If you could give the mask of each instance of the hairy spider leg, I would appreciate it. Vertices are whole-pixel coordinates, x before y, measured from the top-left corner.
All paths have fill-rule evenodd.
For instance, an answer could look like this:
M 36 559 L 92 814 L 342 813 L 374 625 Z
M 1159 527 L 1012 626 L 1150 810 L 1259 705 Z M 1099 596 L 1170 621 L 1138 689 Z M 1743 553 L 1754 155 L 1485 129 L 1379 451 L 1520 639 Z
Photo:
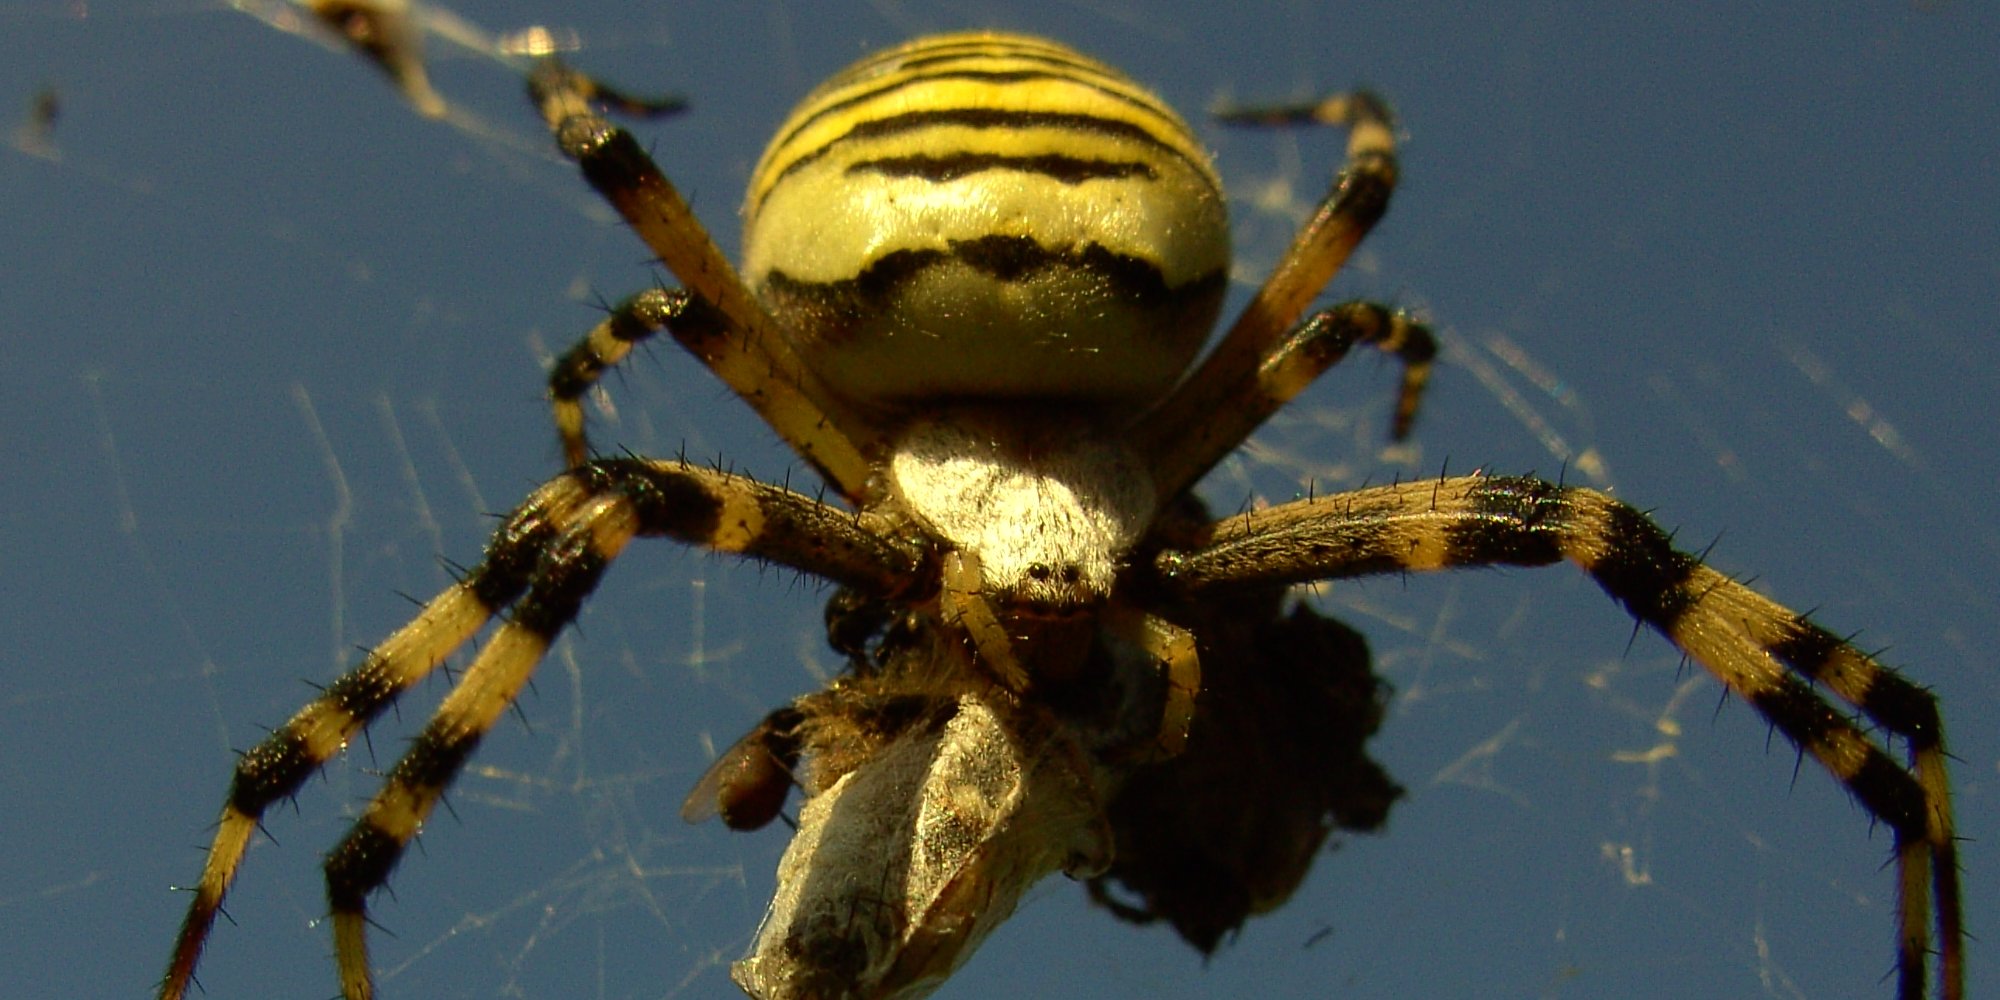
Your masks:
M 590 105 L 602 90 L 593 80 L 554 61 L 544 61 L 531 72 L 528 89 L 564 154 L 577 163 L 587 181 L 614 207 L 666 267 L 721 320 L 720 324 L 688 324 L 696 335 L 682 344 L 754 410 L 842 496 L 857 503 L 866 495 L 870 456 L 885 446 L 878 433 L 802 364 L 778 322 L 752 297 L 685 200 L 628 132 L 603 118 Z M 680 338 L 680 326 L 662 319 Z
M 196 885 L 159 993 L 162 1000 L 183 998 L 213 924 L 249 843 L 270 803 L 293 797 L 309 775 L 337 754 L 399 695 L 427 675 L 499 610 L 517 599 L 525 589 L 540 548 L 554 537 L 557 525 L 573 514 L 574 495 L 551 484 L 533 495 L 488 546 L 484 559 L 460 580 L 429 601 L 411 622 L 393 633 L 362 660 L 254 748 L 240 755 L 200 880 Z
M 1243 440 L 1256 423 L 1233 422 L 1224 430 L 1212 429 L 1216 414 L 1229 412 L 1249 394 L 1269 360 L 1283 351 L 1296 322 L 1385 213 L 1398 179 L 1393 117 L 1386 102 L 1370 92 L 1336 95 L 1296 108 L 1223 110 L 1216 116 L 1226 122 L 1246 124 L 1309 122 L 1346 125 L 1350 130 L 1345 162 L 1328 191 L 1250 302 L 1201 365 L 1133 430 L 1136 446 L 1156 470 L 1156 482 L 1165 497 L 1185 489 Z M 1414 420 L 1435 347 L 1427 327 L 1401 319 L 1391 326 L 1401 337 L 1356 339 L 1399 356 L 1405 368 L 1392 428 L 1395 438 L 1404 437 Z
M 871 529 L 861 517 L 802 495 L 734 474 L 673 461 L 624 459 L 593 462 L 549 481 L 506 519 L 479 563 L 285 724 L 241 759 L 159 995 L 165 1000 L 182 997 L 250 837 L 270 804 L 293 795 L 308 776 L 346 747 L 350 739 L 502 609 L 512 614 L 468 668 L 346 837 L 327 857 L 326 870 L 343 991 L 350 1000 L 372 996 L 363 937 L 366 896 L 384 883 L 407 844 L 486 730 L 513 700 L 556 635 L 571 621 L 609 563 L 633 536 L 659 536 L 781 564 L 874 594 L 897 595 L 917 577 L 923 554 Z
M 694 356 L 704 356 L 705 345 L 726 336 L 726 320 L 685 290 L 656 288 L 643 291 L 616 304 L 599 323 L 554 362 L 549 375 L 548 394 L 567 469 L 580 466 L 594 456 L 588 438 L 582 399 L 599 382 L 604 372 L 622 362 L 636 345 L 667 329 Z
M 1183 491 L 1236 448 L 1264 422 L 1322 374 L 1340 362 L 1355 344 L 1367 345 L 1399 358 L 1404 364 L 1403 398 L 1397 411 L 1414 413 L 1437 346 L 1429 329 L 1403 313 L 1371 302 L 1353 301 L 1315 313 L 1277 343 L 1255 369 L 1240 374 L 1241 381 L 1215 400 L 1206 419 L 1180 429 L 1178 438 L 1167 436 L 1166 421 L 1146 417 L 1133 431 L 1159 481 Z
M 1904 1000 L 1923 997 L 1931 944 L 1931 903 L 1934 898 L 1944 1000 L 1963 1000 L 1963 930 L 1954 828 L 1941 717 L 1935 696 L 1829 631 L 1673 547 L 1671 537 L 1645 514 L 1599 491 L 1530 479 L 1469 476 L 1372 488 L 1280 505 L 1218 521 L 1206 546 L 1191 552 L 1165 552 L 1155 561 L 1157 570 L 1190 598 L 1215 588 L 1490 565 L 1545 565 L 1566 559 L 1578 565 L 1638 620 L 1654 628 L 1831 773 L 1872 817 L 1893 829 L 1899 881 L 1898 996 Z M 1907 745 L 1907 767 L 1862 729 L 1850 712 L 1830 704 L 1814 688 L 1822 687 Z

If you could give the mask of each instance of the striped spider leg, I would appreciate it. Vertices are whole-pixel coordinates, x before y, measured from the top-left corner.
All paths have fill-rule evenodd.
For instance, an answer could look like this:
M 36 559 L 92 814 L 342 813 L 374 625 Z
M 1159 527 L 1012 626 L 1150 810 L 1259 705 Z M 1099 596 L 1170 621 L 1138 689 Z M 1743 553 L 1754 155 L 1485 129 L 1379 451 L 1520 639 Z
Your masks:
M 1934 921 L 1942 998 L 1964 998 L 1964 926 L 1942 719 L 1934 695 L 1825 629 L 1671 547 L 1670 537 L 1636 509 L 1596 491 L 1535 481 L 1474 477 L 1365 490 L 1300 501 L 1218 522 L 1206 548 L 1162 553 L 1157 568 L 1184 597 L 1221 593 L 1238 584 L 1305 581 L 1471 565 L 1577 563 L 1626 608 L 1744 699 L 1846 788 L 1873 818 L 1893 828 L 1898 879 L 1897 989 L 1900 1000 L 1925 997 Z M 1427 331 L 1401 315 L 1363 301 L 1335 306 L 1278 336 L 1380 216 L 1396 178 L 1391 119 L 1381 100 L 1361 92 L 1305 105 L 1227 110 L 1220 117 L 1237 123 L 1342 122 L 1350 125 L 1349 164 L 1216 352 L 1132 433 L 1163 485 L 1185 488 L 1358 342 L 1398 354 L 1407 368 L 1393 428 L 1407 430 L 1435 348 Z M 1853 711 L 1904 743 L 1907 767 L 1859 726 Z M 1853 712 L 1831 705 L 1814 687 L 1822 685 Z
M 325 869 L 343 995 L 353 1000 L 374 995 L 365 945 L 366 897 L 381 885 L 478 742 L 520 691 L 557 634 L 570 623 L 611 562 L 634 536 L 664 537 L 784 565 L 872 593 L 894 595 L 920 576 L 922 553 L 893 534 L 872 529 L 864 519 L 804 496 L 741 476 L 671 460 L 619 459 L 588 463 L 548 482 L 505 519 L 480 562 L 268 738 L 240 757 L 218 827 L 159 995 L 183 997 L 220 905 L 267 807 L 288 797 L 398 698 L 503 610 L 509 615 L 466 669 L 342 842 L 327 855 Z
M 623 108 L 638 103 L 555 61 L 544 61 L 531 72 L 528 91 L 564 154 L 577 163 L 587 181 L 616 209 L 665 266 L 686 284 L 686 291 L 642 293 L 623 304 L 559 362 L 551 377 L 551 395 L 567 461 L 574 466 L 589 454 L 576 401 L 605 369 L 623 359 L 636 341 L 664 328 L 748 404 L 843 497 L 857 502 L 865 495 L 871 460 L 884 446 L 882 431 L 829 389 L 799 358 L 789 331 L 749 291 L 686 201 L 628 132 L 603 118 L 592 105 L 608 99 Z
M 1203 546 L 1161 553 L 1155 570 L 1190 600 L 1227 593 L 1230 588 L 1470 566 L 1576 564 L 1638 620 L 1656 630 L 1825 768 L 1872 817 L 1893 830 L 1899 897 L 1897 995 L 1904 1000 L 1923 998 L 1934 923 L 1939 945 L 1941 997 L 1963 998 L 1963 931 L 1955 839 L 1942 724 L 1935 696 L 1829 631 L 1673 547 L 1670 536 L 1639 511 L 1598 491 L 1528 479 L 1476 475 L 1363 489 L 1289 503 L 1217 521 Z M 1855 712 L 1906 746 L 1910 764 L 1903 765 L 1856 720 Z M 1830 703 L 1821 691 L 1831 692 L 1846 709 Z
M 624 544 L 636 535 L 659 535 L 764 558 L 856 586 L 871 576 L 870 592 L 897 594 L 914 575 L 918 559 L 895 538 L 868 534 L 854 517 L 811 499 L 741 477 L 676 462 L 607 461 L 587 466 L 580 421 L 566 422 L 561 379 L 602 370 L 575 358 L 552 374 L 552 394 L 573 472 L 542 487 L 508 518 L 481 563 L 263 742 L 243 755 L 160 989 L 162 999 L 183 996 L 251 837 L 270 803 L 289 797 L 382 711 L 503 610 L 513 615 L 476 659 L 346 839 L 327 858 L 326 868 L 343 992 L 351 998 L 373 995 L 365 952 L 365 896 L 380 885 L 476 742 L 520 689 L 547 647 Z M 638 296 L 600 329 L 628 314 L 666 325 L 846 495 L 857 495 L 867 475 L 858 447 L 798 387 L 811 379 L 791 359 L 769 316 L 740 290 L 713 306 L 668 293 Z M 639 164 L 636 188 L 666 196 L 651 218 L 679 207 L 681 264 L 689 272 L 736 288 L 734 274 L 682 201 L 624 132 L 605 123 L 568 84 L 582 79 L 556 75 L 532 90 L 567 149 L 589 147 L 594 163 Z M 586 83 L 588 97 L 641 113 L 672 110 Z M 609 335 L 589 336 L 572 355 L 580 357 Z M 827 532 L 808 540 L 796 531 L 806 522 Z

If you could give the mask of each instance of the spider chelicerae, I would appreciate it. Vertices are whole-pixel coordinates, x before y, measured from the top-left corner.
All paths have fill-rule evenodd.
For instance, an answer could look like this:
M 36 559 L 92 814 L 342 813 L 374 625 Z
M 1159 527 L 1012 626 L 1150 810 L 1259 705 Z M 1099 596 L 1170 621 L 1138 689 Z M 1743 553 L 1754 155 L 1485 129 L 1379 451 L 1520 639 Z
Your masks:
M 1394 432 L 1409 430 L 1435 347 L 1428 329 L 1402 313 L 1364 301 L 1307 310 L 1385 209 L 1397 177 L 1392 120 L 1382 100 L 1365 93 L 1224 115 L 1242 123 L 1332 123 L 1349 129 L 1347 158 L 1330 191 L 1243 313 L 1196 363 L 1221 306 L 1229 258 L 1222 188 L 1199 143 L 1174 111 L 1116 71 L 1051 41 L 991 32 L 928 37 L 864 58 L 811 93 L 776 134 L 749 186 L 741 278 L 648 156 L 595 107 L 653 110 L 553 61 L 533 70 L 529 92 L 562 150 L 684 285 L 628 298 L 555 365 L 549 388 L 568 467 L 509 514 L 478 563 L 241 761 L 160 995 L 181 997 L 260 817 L 494 618 L 504 617 L 325 866 L 339 977 L 347 998 L 372 997 L 365 910 L 446 788 L 628 541 L 655 535 L 790 567 L 836 584 L 828 634 L 851 668 L 827 687 L 774 712 L 710 768 L 682 810 L 747 830 L 776 818 L 794 784 L 808 793 L 768 917 L 735 979 L 758 998 L 921 996 L 948 977 L 1034 882 L 1055 870 L 1091 880 L 1094 896 L 1131 920 L 1167 920 L 1201 949 L 1292 892 L 1331 829 L 1379 826 L 1398 790 L 1361 749 L 1381 719 L 1381 694 L 1357 634 L 1283 598 L 1291 584 L 1375 574 L 1569 561 L 1747 702 L 1893 831 L 1899 886 L 1897 996 L 1924 997 L 1935 935 L 1941 995 L 1963 997 L 1963 936 L 1943 732 L 1933 696 L 1820 626 L 1705 566 L 1638 511 L 1596 490 L 1479 474 L 1366 488 L 1211 519 L 1190 493 L 1202 475 L 1356 344 L 1389 353 L 1404 365 Z M 664 330 L 749 404 L 825 480 L 833 501 L 679 459 L 594 456 L 579 401 L 635 344 Z

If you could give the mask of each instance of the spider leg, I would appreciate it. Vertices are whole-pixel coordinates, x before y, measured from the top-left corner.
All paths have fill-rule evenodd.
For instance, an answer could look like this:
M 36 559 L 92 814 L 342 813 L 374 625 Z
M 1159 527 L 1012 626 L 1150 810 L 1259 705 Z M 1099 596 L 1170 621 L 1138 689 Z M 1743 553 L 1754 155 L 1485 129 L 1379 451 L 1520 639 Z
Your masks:
M 1602 493 L 1529 479 L 1472 476 L 1373 488 L 1287 504 L 1217 522 L 1205 548 L 1160 554 L 1155 569 L 1189 597 L 1210 588 L 1488 565 L 1544 565 L 1567 559 L 1581 567 L 1636 618 L 1656 629 L 1828 770 L 1873 817 L 1893 829 L 1899 880 L 1898 996 L 1904 1000 L 1923 998 L 1930 949 L 1931 903 L 1934 898 L 1944 1000 L 1963 998 L 1963 929 L 1952 810 L 1940 713 L 1934 695 L 1815 623 L 1673 548 L 1670 537 L 1641 512 Z M 1815 688 L 1822 688 L 1904 743 L 1911 763 L 1903 766 L 1847 712 L 1827 701 Z
M 1114 604 L 1106 611 L 1104 622 L 1107 631 L 1120 636 L 1160 664 L 1166 678 L 1166 695 L 1161 727 L 1142 755 L 1159 761 L 1176 757 L 1185 749 L 1196 710 L 1195 702 L 1201 690 L 1202 671 L 1194 634 L 1156 615 L 1146 613 L 1130 605 Z
M 528 592 L 512 609 L 512 615 L 476 657 L 343 840 L 327 856 L 324 866 L 342 993 L 349 1000 L 366 1000 L 374 995 L 366 948 L 366 897 L 382 885 L 444 791 L 501 713 L 512 704 L 562 627 L 577 616 L 582 600 L 594 589 L 604 570 L 640 529 L 639 515 L 628 498 L 611 494 L 591 500 L 545 551 Z
M 614 306 L 607 316 L 557 360 L 550 371 L 548 393 L 567 468 L 579 467 L 591 458 L 581 399 L 598 383 L 605 371 L 623 361 L 637 344 L 665 329 L 697 356 L 701 346 L 725 335 L 726 327 L 721 317 L 685 291 L 655 288 L 636 294 Z
M 884 444 L 866 421 L 831 394 L 800 361 L 779 323 L 753 298 L 684 199 L 628 132 L 598 115 L 591 104 L 608 94 L 594 81 L 552 60 L 538 64 L 529 78 L 529 92 L 565 155 L 577 163 L 587 181 L 609 202 L 690 293 L 723 319 L 720 326 L 686 346 L 847 499 L 858 500 L 866 493 L 869 454 Z
M 1243 386 L 1256 382 L 1256 373 L 1281 346 L 1291 328 L 1385 212 L 1398 178 L 1392 115 L 1385 101 L 1372 93 L 1358 92 L 1330 97 L 1282 119 L 1267 111 L 1222 112 L 1221 120 L 1257 124 L 1281 120 L 1344 124 L 1350 129 L 1346 161 L 1331 188 L 1248 305 L 1202 364 L 1147 419 L 1153 441 L 1171 441 L 1215 415 L 1217 404 L 1232 401 Z
M 268 805 L 293 795 L 310 774 L 341 751 L 365 726 L 504 608 L 512 615 L 475 659 L 326 865 L 343 987 L 350 998 L 371 996 L 362 934 L 365 896 L 384 882 L 408 841 L 485 731 L 513 700 L 554 637 L 570 621 L 609 563 L 633 536 L 660 536 L 785 565 L 876 596 L 899 597 L 919 578 L 924 553 L 881 533 L 857 515 L 749 478 L 680 462 L 625 459 L 590 463 L 549 481 L 507 518 L 478 564 L 256 748 L 242 756 L 160 992 L 163 1000 L 182 997 L 251 836 Z
M 1396 438 L 1403 437 L 1414 419 L 1437 346 L 1429 328 L 1402 312 L 1372 303 L 1355 300 L 1315 313 L 1272 347 L 1256 368 L 1242 373 L 1238 384 L 1212 384 L 1200 400 L 1191 400 L 1187 416 L 1200 415 L 1200 419 L 1186 420 L 1173 413 L 1151 413 L 1130 431 L 1131 440 L 1153 473 L 1155 487 L 1162 496 L 1175 496 L 1191 486 L 1273 414 L 1344 357 L 1357 342 L 1397 356 L 1405 368 L 1393 427 Z
M 396 0 L 305 0 L 303 6 L 319 19 L 321 23 L 376 65 L 392 82 L 418 112 L 428 118 L 444 118 L 449 107 L 429 82 L 423 58 L 422 44 L 425 28 L 409 3 Z
M 969 641 L 969 649 L 976 651 L 982 665 L 1011 692 L 1021 695 L 1031 689 L 1033 678 L 1014 653 L 1015 642 L 984 590 L 978 554 L 961 550 L 948 553 L 943 562 L 939 603 L 942 620 L 961 631 Z
M 555 537 L 556 526 L 569 517 L 574 500 L 556 481 L 530 497 L 489 544 L 484 559 L 462 579 L 428 602 L 413 621 L 396 631 L 256 747 L 240 756 L 217 828 L 158 995 L 164 1000 L 179 1000 L 185 993 L 222 902 L 269 804 L 292 797 L 310 774 L 345 748 L 349 741 L 412 685 L 421 680 L 496 613 L 524 592 L 539 549 Z

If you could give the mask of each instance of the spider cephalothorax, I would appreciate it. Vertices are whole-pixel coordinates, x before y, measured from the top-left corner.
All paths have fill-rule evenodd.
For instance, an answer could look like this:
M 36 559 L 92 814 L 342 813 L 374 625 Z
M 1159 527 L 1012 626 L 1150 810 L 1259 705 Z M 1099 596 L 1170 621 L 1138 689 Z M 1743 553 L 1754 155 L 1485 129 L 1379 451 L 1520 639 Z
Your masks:
M 549 386 L 570 469 L 533 492 L 505 521 L 477 565 L 241 761 L 161 995 L 181 996 L 259 817 L 496 616 L 505 615 L 325 867 L 338 966 L 347 997 L 371 997 L 366 908 L 449 783 L 627 543 L 647 534 L 782 564 L 838 585 L 829 631 L 853 669 L 769 717 L 709 770 L 684 811 L 754 828 L 777 816 L 792 783 L 808 792 L 770 914 L 736 980 L 759 998 L 914 997 L 944 981 L 1032 883 L 1055 870 L 1092 879 L 1096 897 L 1131 919 L 1167 919 L 1201 949 L 1289 895 L 1332 829 L 1376 827 L 1398 790 L 1361 751 L 1381 712 L 1364 645 L 1346 627 L 1284 603 L 1296 582 L 1475 565 L 1573 563 L 1823 765 L 1894 837 L 1900 896 L 1898 996 L 1921 998 L 1934 939 L 1944 997 L 1963 998 L 1963 931 L 1942 727 L 1933 697 L 1841 639 L 1682 552 L 1646 516 L 1600 492 L 1532 480 L 1465 475 L 1311 497 L 1210 521 L 1189 493 L 1202 475 L 1355 344 L 1394 354 L 1405 368 L 1393 429 L 1407 431 L 1435 349 L 1427 329 L 1399 312 L 1365 302 L 1308 308 L 1385 209 L 1396 179 L 1393 129 L 1384 103 L 1365 93 L 1227 116 L 1249 122 L 1320 121 L 1349 129 L 1347 160 L 1326 198 L 1240 316 L 1196 364 L 1224 287 L 1229 255 L 1221 185 L 1191 129 L 1159 99 L 1110 68 L 1050 41 L 992 32 L 927 37 L 864 59 L 811 93 L 777 134 L 751 181 L 742 279 L 648 156 L 592 106 L 642 107 L 553 62 L 536 67 L 529 88 L 558 145 L 686 287 L 632 296 L 556 364 Z M 823 476 L 837 503 L 676 459 L 592 457 L 579 400 L 638 341 L 664 330 L 689 350 Z

